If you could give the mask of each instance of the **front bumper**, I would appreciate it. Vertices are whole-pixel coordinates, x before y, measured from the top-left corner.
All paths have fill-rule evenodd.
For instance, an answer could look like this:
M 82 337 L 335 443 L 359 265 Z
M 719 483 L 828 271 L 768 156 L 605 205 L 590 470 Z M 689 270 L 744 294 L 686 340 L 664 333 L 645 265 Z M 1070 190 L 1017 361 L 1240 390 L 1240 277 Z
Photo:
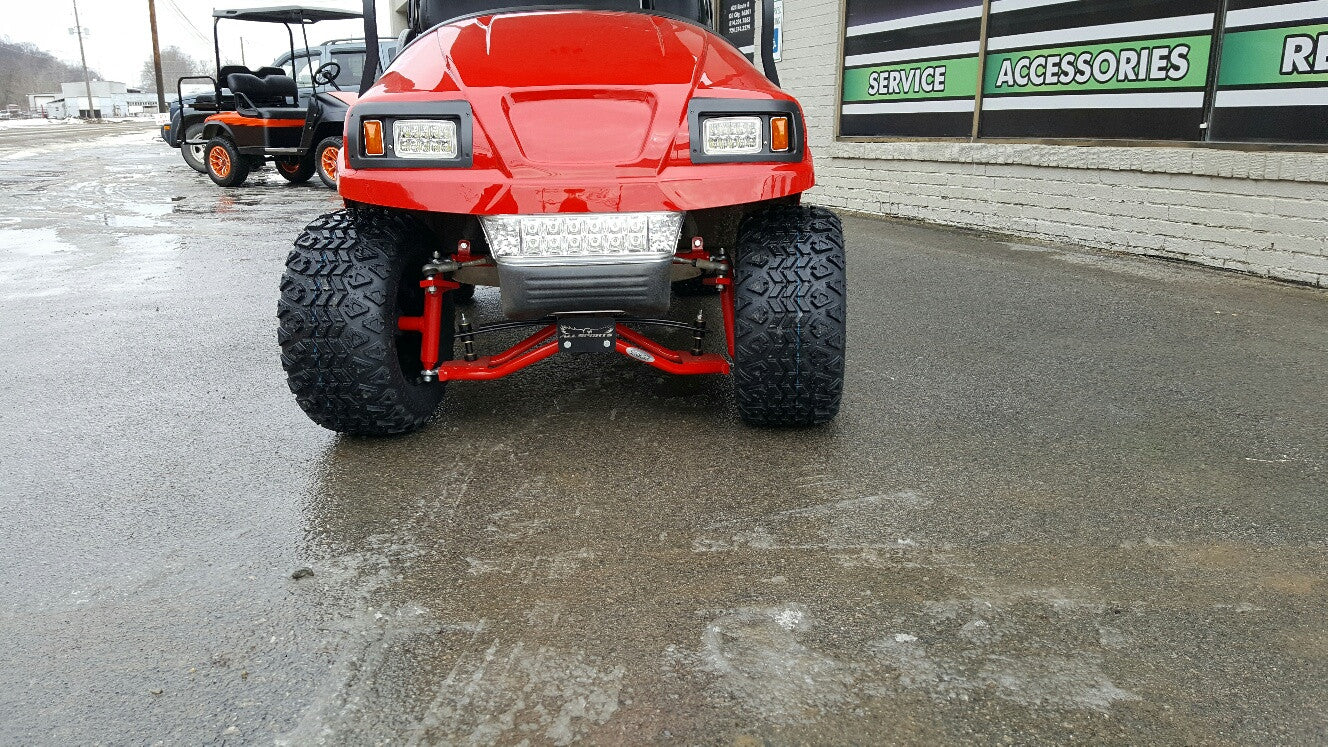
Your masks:
M 497 266 L 504 314 L 511 319 L 531 319 L 559 313 L 594 312 L 646 315 L 661 314 L 669 309 L 671 268 L 681 233 L 684 214 L 672 212 L 638 213 L 507 215 L 480 218 Z

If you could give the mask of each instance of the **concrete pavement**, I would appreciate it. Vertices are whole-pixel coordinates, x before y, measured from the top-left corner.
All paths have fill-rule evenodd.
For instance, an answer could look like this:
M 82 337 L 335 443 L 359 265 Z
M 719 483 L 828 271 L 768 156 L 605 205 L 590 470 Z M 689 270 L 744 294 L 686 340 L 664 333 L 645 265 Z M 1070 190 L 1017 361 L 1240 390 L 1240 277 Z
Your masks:
M 309 423 L 286 389 L 275 342 L 276 289 L 287 247 L 303 223 L 338 204 L 321 186 L 288 186 L 270 171 L 242 190 L 221 191 L 146 130 L 57 144 L 0 144 L 0 428 L 0 740 L 9 743 L 131 742 L 818 743 L 1306 743 L 1328 741 L 1328 627 L 1324 627 L 1328 563 L 1328 293 L 1184 266 L 1015 243 L 923 227 L 849 218 L 850 365 L 843 414 L 829 428 L 762 432 L 738 424 L 724 378 L 671 379 L 625 359 L 561 358 L 498 383 L 452 385 L 437 424 L 412 437 L 375 441 L 340 438 Z M 497 314 L 496 294 L 480 291 L 478 316 Z

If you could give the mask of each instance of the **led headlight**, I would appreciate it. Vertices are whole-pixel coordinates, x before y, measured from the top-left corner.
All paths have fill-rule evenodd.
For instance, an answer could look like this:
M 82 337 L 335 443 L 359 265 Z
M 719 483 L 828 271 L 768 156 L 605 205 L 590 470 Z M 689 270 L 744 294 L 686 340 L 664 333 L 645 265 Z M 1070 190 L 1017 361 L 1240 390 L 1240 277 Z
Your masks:
M 703 120 L 702 127 L 702 147 L 705 155 L 744 155 L 761 153 L 762 147 L 762 118 L 754 116 L 740 116 L 738 117 L 714 117 Z
M 499 261 L 557 261 L 571 259 L 622 261 L 643 261 L 667 258 L 675 254 L 683 222 L 683 213 L 655 212 L 649 213 L 509 215 L 481 217 L 481 221 L 492 252 Z
M 394 152 L 397 157 L 406 158 L 450 159 L 458 156 L 458 141 L 457 122 L 449 120 L 398 120 L 392 123 Z

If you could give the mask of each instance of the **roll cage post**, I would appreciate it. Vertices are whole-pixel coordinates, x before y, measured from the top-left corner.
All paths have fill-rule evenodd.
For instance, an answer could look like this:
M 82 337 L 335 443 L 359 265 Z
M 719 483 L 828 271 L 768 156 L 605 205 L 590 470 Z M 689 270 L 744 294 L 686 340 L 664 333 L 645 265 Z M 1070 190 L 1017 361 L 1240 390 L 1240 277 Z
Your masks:
M 762 8 L 762 24 L 760 44 L 762 65 L 764 74 L 775 86 L 779 87 L 779 78 L 773 55 L 774 43 L 774 0 L 760 0 Z
M 366 55 L 361 78 L 359 94 L 364 95 L 373 84 L 378 74 L 380 59 L 380 55 L 376 8 L 375 0 L 364 0 L 363 9 Z

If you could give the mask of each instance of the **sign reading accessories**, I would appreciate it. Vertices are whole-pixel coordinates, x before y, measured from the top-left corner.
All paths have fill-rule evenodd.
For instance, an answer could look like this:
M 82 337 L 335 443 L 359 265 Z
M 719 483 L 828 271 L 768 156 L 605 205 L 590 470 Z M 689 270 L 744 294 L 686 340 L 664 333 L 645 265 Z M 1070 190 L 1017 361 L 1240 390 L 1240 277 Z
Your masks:
M 845 136 L 963 137 L 974 130 L 983 137 L 1106 138 L 1173 140 L 1256 140 L 1328 143 L 1328 0 L 1289 3 L 1264 0 L 1226 0 L 1224 34 L 1220 0 L 1175 0 L 1165 3 L 1112 0 L 991 0 L 988 13 L 985 57 L 979 66 L 982 3 L 965 0 L 847 0 L 840 133 Z M 1213 58 L 1221 37 L 1221 60 Z M 1204 117 L 1212 107 L 1211 128 Z
M 992 137 L 1056 137 L 1166 139 L 1198 139 L 1202 134 L 1204 100 L 1217 0 L 1174 0 L 1164 3 L 1144 3 L 1127 0 L 1083 1 L 1047 3 L 1003 2 L 993 2 L 989 22 L 980 135 Z

